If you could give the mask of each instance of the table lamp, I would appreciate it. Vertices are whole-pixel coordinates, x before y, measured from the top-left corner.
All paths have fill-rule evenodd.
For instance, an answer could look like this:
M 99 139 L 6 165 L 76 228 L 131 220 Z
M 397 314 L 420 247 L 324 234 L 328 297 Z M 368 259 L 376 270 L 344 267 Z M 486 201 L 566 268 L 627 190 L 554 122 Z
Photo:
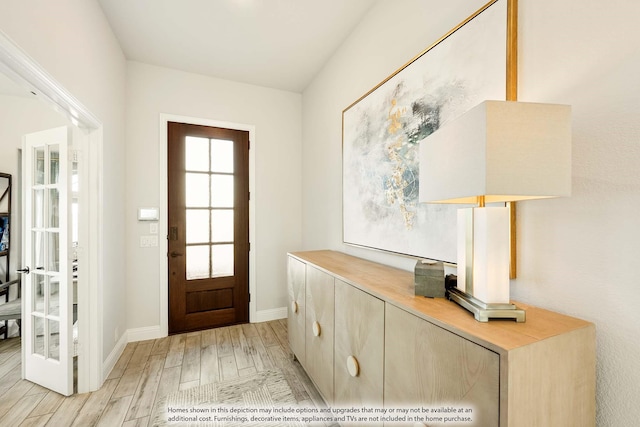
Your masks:
M 457 118 L 447 123 L 420 143 L 419 201 L 427 203 L 477 204 L 477 207 L 458 209 L 457 262 L 457 286 L 449 290 L 449 298 L 471 311 L 477 320 L 486 322 L 490 318 L 510 318 L 520 322 L 525 322 L 525 311 L 511 304 L 509 294 L 509 271 L 510 251 L 509 212 L 503 203 L 534 199 L 569 196 L 571 191 L 571 106 L 509 101 L 485 101 Z

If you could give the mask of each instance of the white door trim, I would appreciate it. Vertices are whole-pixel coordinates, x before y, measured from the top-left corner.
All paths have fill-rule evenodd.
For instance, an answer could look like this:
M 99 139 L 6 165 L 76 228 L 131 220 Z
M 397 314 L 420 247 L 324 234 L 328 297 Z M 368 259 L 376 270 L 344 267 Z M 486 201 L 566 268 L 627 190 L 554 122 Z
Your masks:
M 249 304 L 249 321 L 255 323 L 257 310 L 256 291 L 256 258 L 255 254 L 256 240 L 255 202 L 256 198 L 255 187 L 255 126 L 251 125 L 207 119 L 160 113 L 159 128 L 159 175 L 158 180 L 159 184 L 159 210 L 160 214 L 159 229 L 164 235 L 159 241 L 160 291 L 160 336 L 168 336 L 168 242 L 166 238 L 168 230 L 167 165 L 168 167 L 167 150 L 168 139 L 167 130 L 168 122 L 175 122 L 247 131 L 249 132 L 250 145 L 249 156 L 249 190 L 251 195 L 249 207 L 249 240 L 251 249 L 249 255 L 249 290 L 251 297 Z
M 79 359 L 78 376 L 78 392 L 85 392 L 99 389 L 103 383 L 102 364 L 102 307 L 100 303 L 102 292 L 102 244 L 101 213 L 99 208 L 102 197 L 102 167 L 99 158 L 103 143 L 102 138 L 103 130 L 101 121 L 5 34 L 0 30 L 0 71 L 62 114 L 83 131 L 75 134 L 81 134 L 88 152 L 85 157 L 87 162 L 86 176 L 80 177 L 90 190 L 88 197 L 88 221 L 84 226 L 88 232 L 80 237 L 79 246 L 85 251 L 87 262 L 83 268 L 85 274 L 80 276 L 78 290 L 79 322 L 89 327 L 80 327 L 79 339 L 83 356 Z

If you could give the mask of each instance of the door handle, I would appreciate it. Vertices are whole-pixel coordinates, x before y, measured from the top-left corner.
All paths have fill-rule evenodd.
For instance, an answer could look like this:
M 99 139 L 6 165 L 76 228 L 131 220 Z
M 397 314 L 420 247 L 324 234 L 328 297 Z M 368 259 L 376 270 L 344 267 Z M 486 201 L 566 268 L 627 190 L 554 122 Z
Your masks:
M 178 253 L 174 251 L 173 250 L 170 254 L 171 257 L 174 258 L 180 256 L 184 255 L 182 253 Z
M 28 266 L 22 269 L 18 269 L 17 272 L 23 274 L 28 274 L 30 273 L 30 269 Z

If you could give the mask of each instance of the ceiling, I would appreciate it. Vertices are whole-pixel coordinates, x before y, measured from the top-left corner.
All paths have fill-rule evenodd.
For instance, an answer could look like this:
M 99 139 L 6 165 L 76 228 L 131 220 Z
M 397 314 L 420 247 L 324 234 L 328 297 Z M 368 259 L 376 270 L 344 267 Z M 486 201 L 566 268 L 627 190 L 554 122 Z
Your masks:
M 377 0 L 98 0 L 128 60 L 187 71 L 250 84 L 297 92 L 302 92 Z

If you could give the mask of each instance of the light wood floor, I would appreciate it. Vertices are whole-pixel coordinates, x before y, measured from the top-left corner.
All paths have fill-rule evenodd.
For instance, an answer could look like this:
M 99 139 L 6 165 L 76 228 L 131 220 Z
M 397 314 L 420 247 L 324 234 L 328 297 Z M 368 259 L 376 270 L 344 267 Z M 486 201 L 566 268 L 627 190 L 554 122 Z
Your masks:
M 292 360 L 287 341 L 286 319 L 262 323 L 238 325 L 128 344 L 113 370 L 99 391 L 65 397 L 21 378 L 20 338 L 12 338 L 0 341 L 0 426 L 52 426 L 56 427 L 75 426 L 111 426 L 140 427 L 148 425 L 156 403 L 159 398 L 175 391 L 256 372 L 274 367 L 280 368 L 286 376 L 298 401 L 323 407 L 320 396 L 299 363 Z

